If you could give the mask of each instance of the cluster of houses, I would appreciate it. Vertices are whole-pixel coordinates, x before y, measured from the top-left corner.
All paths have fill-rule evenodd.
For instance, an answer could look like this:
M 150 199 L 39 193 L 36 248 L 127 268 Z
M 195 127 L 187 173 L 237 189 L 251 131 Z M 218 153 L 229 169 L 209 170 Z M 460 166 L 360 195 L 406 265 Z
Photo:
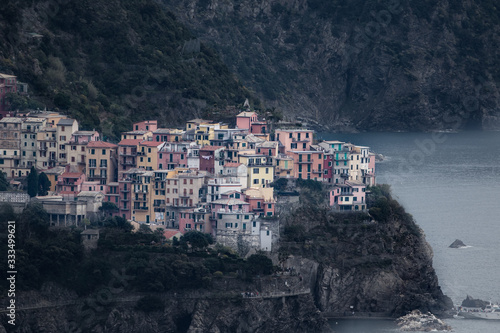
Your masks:
M 227 124 L 201 119 L 187 121 L 184 129 L 159 128 L 156 119 L 135 123 L 130 131 L 121 134 L 121 140 L 116 144 L 102 141 L 98 131 L 81 131 L 77 121 L 55 112 L 39 111 L 27 113 L 21 117 L 5 117 L 0 120 L 0 169 L 11 179 L 27 176 L 33 166 L 40 172 L 44 172 L 52 183 L 49 195 L 36 198 L 48 212 L 53 225 L 78 225 L 85 219 L 96 218 L 103 202 L 108 202 L 109 214 L 123 217 L 138 225 L 143 224 L 163 228 L 171 235 L 180 235 L 192 229 L 214 235 L 219 242 L 232 247 L 240 246 L 242 242 L 263 250 L 271 250 L 274 230 L 273 226 L 276 209 L 276 198 L 271 183 L 280 178 L 310 179 L 330 184 L 329 201 L 333 209 L 344 211 L 362 211 L 366 209 L 365 194 L 366 186 L 375 184 L 375 157 L 368 148 L 338 141 L 326 141 L 315 143 L 313 130 L 301 128 L 274 128 L 271 134 L 268 123 L 249 110 L 237 114 L 235 128 L 230 128 Z

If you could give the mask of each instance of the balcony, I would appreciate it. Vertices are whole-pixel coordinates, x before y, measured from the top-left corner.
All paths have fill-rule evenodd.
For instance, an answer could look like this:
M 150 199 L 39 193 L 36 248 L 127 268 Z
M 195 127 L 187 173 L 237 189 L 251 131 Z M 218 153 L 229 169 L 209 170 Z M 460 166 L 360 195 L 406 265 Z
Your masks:
M 178 196 L 182 198 L 189 198 L 192 194 L 191 195 L 187 193 L 179 193 L 179 194 Z
M 272 160 L 267 160 L 264 162 L 248 162 L 247 166 L 249 167 L 253 167 L 268 166 L 273 166 Z
M 300 160 L 296 163 L 301 164 L 309 164 L 313 162 L 310 160 L 304 160 L 306 161 L 302 160 Z
M 322 170 L 314 170 L 313 168 L 312 173 L 317 174 L 322 174 Z
M 311 140 L 308 138 L 301 139 L 293 138 L 292 137 L 292 142 L 295 143 L 303 143 L 308 142 Z
M 134 157 L 138 155 L 137 151 L 134 151 L 130 152 L 121 152 L 120 151 L 119 156 L 132 156 Z
M 134 207 L 135 210 L 147 210 L 150 208 L 142 206 L 140 207 Z
M 135 165 L 135 162 L 131 161 L 121 161 L 120 164 L 123 165 Z

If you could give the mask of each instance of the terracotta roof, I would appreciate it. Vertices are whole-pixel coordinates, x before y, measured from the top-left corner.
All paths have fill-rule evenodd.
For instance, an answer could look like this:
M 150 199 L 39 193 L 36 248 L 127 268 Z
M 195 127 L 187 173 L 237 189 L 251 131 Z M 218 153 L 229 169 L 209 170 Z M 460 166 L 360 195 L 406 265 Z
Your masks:
M 257 113 L 249 111 L 245 111 L 240 113 L 236 116 L 239 117 L 250 117 L 256 115 L 257 115 Z
M 88 143 L 87 147 L 96 148 L 116 148 L 117 146 L 116 144 L 108 143 L 110 142 L 96 141 L 92 141 Z
M 137 146 L 140 142 L 144 141 L 141 139 L 123 139 L 125 140 L 121 140 L 118 144 L 120 146 Z
M 82 176 L 84 174 L 82 173 L 70 172 L 66 172 L 62 174 L 61 177 L 66 178 L 78 178 Z
M 157 147 L 164 143 L 163 142 L 147 141 L 143 141 L 139 143 L 141 144 L 139 145 L 143 146 L 152 147 Z
M 226 167 L 237 167 L 241 165 L 242 165 L 242 163 L 230 162 L 227 163 L 223 166 Z
M 182 234 L 179 230 L 176 230 L 168 229 L 164 231 L 164 235 L 166 239 L 171 239 L 175 236 L 179 234 L 183 235 Z M 180 238 L 179 236 L 178 238 Z
M 202 151 L 200 150 L 209 151 L 214 151 L 222 148 L 226 148 L 222 146 L 209 146 L 207 145 L 203 147 L 199 150 Z

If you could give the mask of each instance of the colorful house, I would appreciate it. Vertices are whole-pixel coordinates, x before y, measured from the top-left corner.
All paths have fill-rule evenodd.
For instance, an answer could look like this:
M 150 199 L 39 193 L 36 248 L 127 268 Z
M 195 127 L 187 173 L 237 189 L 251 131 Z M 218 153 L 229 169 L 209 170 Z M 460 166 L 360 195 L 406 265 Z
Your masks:
M 367 209 L 366 202 L 366 185 L 361 182 L 357 181 L 346 181 L 345 184 L 341 184 L 335 185 L 333 189 L 329 191 L 329 198 L 330 206 L 340 211 L 364 211 Z

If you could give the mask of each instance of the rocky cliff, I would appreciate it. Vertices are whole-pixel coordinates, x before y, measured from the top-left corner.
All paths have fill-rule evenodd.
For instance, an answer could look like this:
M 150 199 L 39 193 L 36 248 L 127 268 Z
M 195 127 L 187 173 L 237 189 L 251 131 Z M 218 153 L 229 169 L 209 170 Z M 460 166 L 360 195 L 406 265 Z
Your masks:
M 0 326 L 0 332 L 49 332 L 53 333 L 64 332 L 106 332 L 111 333 L 134 332 L 188 332 L 192 333 L 219 332 L 329 332 L 330 330 L 326 322 L 317 309 L 310 294 L 287 297 L 265 298 L 260 297 L 248 298 L 235 297 L 229 293 L 210 294 L 202 292 L 194 293 L 158 293 L 148 299 L 152 307 L 138 308 L 139 300 L 146 295 L 131 293 L 109 298 L 104 298 L 98 295 L 92 295 L 87 298 L 76 298 L 65 290 L 54 286 L 46 287 L 42 291 L 35 293 L 21 294 L 18 300 L 31 308 L 26 310 L 18 309 L 15 329 L 7 323 L 4 314 Z
M 409 214 L 390 196 L 378 199 L 376 204 L 370 210 L 371 216 L 363 213 L 353 214 L 344 214 L 332 213 L 327 210 L 312 206 L 299 209 L 293 214 L 287 217 L 287 225 L 284 229 L 284 240 L 281 244 L 280 257 L 287 258 L 287 264 L 296 267 L 302 276 L 309 276 L 312 272 L 314 280 L 311 284 L 316 305 L 324 313 L 334 315 L 342 315 L 348 312 L 374 313 L 387 316 L 401 316 L 412 310 L 430 311 L 436 314 L 441 314 L 453 306 L 451 300 L 441 292 L 436 274 L 432 265 L 432 249 L 426 241 L 423 233 Z M 306 227 L 300 230 L 299 225 Z
M 287 117 L 299 116 L 317 121 L 333 130 L 412 131 L 454 129 L 500 129 L 499 90 L 497 83 L 500 77 L 498 66 L 499 52 L 499 9 L 494 1 L 452 0 L 429 1 L 390 0 L 348 1 L 296 0 L 292 1 L 274 0 L 171 0 L 163 2 L 204 41 L 216 48 L 225 62 L 247 87 L 251 87 L 264 101 L 266 105 L 282 109 Z

